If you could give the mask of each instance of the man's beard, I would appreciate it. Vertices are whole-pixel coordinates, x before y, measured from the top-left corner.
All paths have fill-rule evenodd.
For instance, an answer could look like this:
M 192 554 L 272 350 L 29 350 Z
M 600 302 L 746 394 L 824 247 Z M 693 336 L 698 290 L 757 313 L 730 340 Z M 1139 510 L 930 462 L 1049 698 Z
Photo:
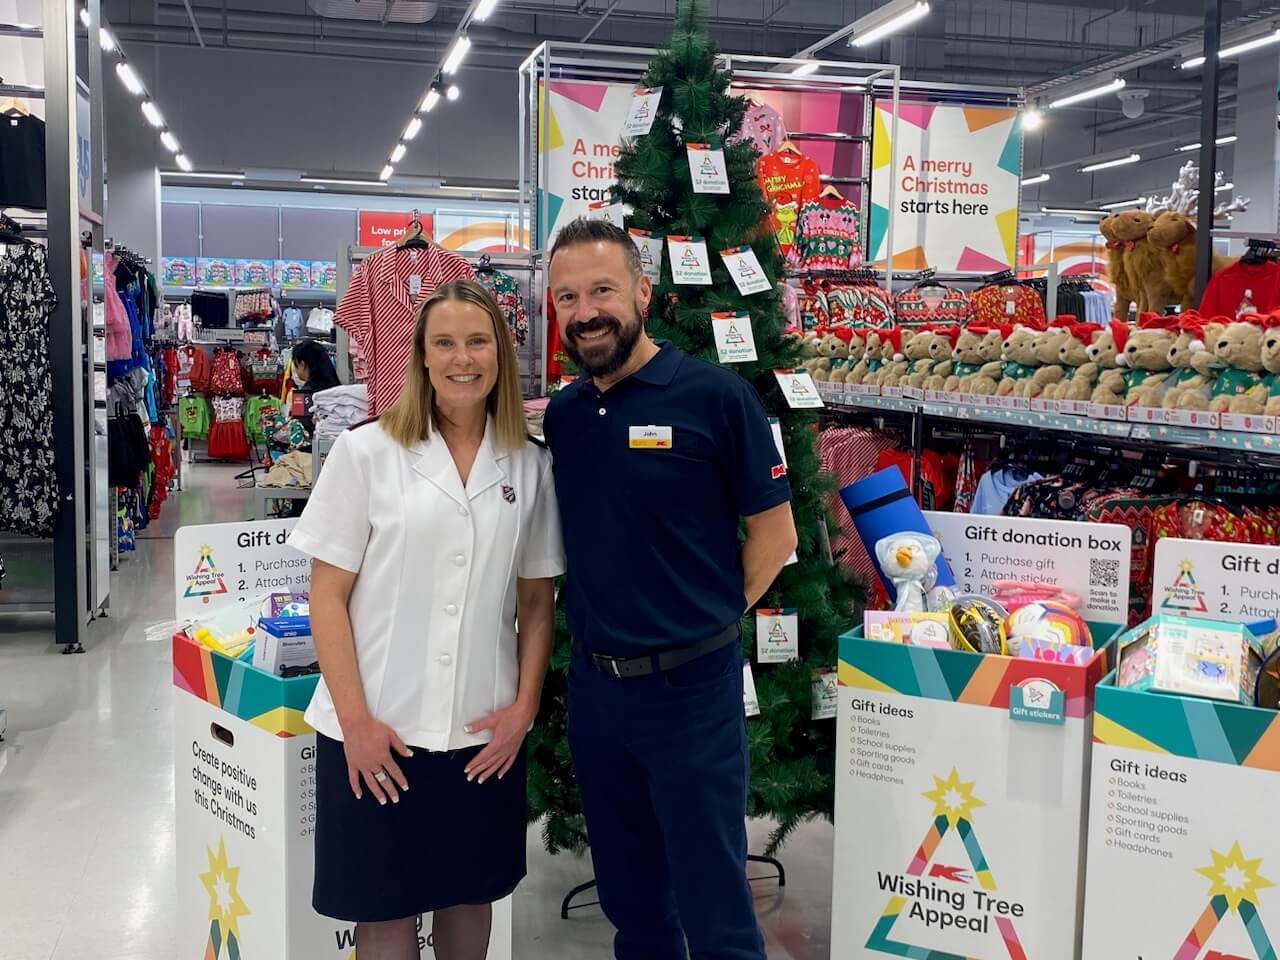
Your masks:
M 572 323 L 566 329 L 563 345 L 566 352 L 575 364 L 587 375 L 593 377 L 603 377 L 615 373 L 624 366 L 631 356 L 643 330 L 643 325 L 638 316 L 629 324 L 624 325 L 616 317 L 601 314 L 590 321 Z M 576 341 L 579 334 L 592 332 L 606 328 L 612 335 L 612 340 L 606 335 L 598 346 L 588 342 L 585 354 Z

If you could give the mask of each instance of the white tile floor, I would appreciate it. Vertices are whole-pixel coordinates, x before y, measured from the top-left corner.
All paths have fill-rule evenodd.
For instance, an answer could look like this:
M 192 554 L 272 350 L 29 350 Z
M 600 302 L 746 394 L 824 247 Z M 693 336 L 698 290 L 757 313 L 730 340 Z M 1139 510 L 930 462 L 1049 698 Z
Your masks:
M 146 639 L 145 626 L 172 617 L 172 532 L 179 525 L 248 518 L 249 496 L 232 481 L 233 468 L 201 465 L 188 472 L 186 493 L 176 495 L 112 578 L 110 615 L 91 624 L 86 655 L 63 658 L 52 644 L 51 619 L 37 615 L 0 616 L 0 707 L 7 708 L 9 728 L 0 771 L 0 960 L 174 960 L 173 692 L 167 641 Z M 591 877 L 589 861 L 545 855 L 534 829 L 529 834 L 529 877 L 515 895 L 515 960 L 601 958 L 610 956 L 611 929 L 596 907 L 575 911 L 569 921 L 559 919 L 559 903 L 569 888 Z M 783 891 L 772 881 L 756 883 L 759 911 L 774 960 L 820 960 L 829 956 L 832 830 L 824 823 L 802 829 L 782 852 L 790 883 Z M 763 838 L 769 825 L 755 824 L 752 837 Z

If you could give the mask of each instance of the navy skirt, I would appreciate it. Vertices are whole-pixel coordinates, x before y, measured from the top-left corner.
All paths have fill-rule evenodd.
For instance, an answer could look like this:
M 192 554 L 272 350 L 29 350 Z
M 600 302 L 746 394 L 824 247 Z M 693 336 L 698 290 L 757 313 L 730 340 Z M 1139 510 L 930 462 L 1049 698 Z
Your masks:
M 415 748 L 412 757 L 396 759 L 410 786 L 397 804 L 380 805 L 362 783 L 363 798 L 357 801 L 350 787 L 343 744 L 317 733 L 314 909 L 322 915 L 350 922 L 373 922 L 399 919 L 454 906 L 491 903 L 510 895 L 526 874 L 526 747 L 504 778 L 491 777 L 484 783 L 466 781 L 465 768 L 481 747 L 441 753 Z

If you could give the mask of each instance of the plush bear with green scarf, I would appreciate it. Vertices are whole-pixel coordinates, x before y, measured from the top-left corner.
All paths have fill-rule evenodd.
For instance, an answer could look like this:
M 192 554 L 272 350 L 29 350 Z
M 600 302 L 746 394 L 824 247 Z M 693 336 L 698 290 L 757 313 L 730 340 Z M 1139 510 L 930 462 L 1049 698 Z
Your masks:
M 1004 341 L 1003 348 L 1003 365 L 1001 369 L 1001 377 L 996 393 L 999 397 L 1019 395 L 1025 382 L 1034 377 L 1038 364 L 1035 353 L 1035 344 L 1039 331 L 1027 326 L 1018 324 Z
M 1264 322 L 1264 335 L 1261 356 L 1267 375 L 1268 396 L 1264 412 L 1269 416 L 1280 415 L 1280 310 L 1269 315 Z
M 1223 367 L 1214 384 L 1209 409 L 1213 412 L 1226 412 L 1246 414 L 1263 414 L 1268 398 L 1268 390 L 1263 380 L 1264 366 L 1262 360 L 1265 315 L 1243 314 L 1222 331 L 1213 346 L 1214 354 Z
M 1063 378 L 1057 383 L 1046 387 L 1043 396 L 1048 399 L 1059 400 L 1088 401 L 1092 393 L 1100 371 L 1097 364 L 1090 359 L 1089 347 L 1094 337 L 1102 331 L 1102 325 L 1097 323 L 1073 323 L 1066 328 L 1069 335 L 1059 348 L 1058 361 L 1063 370 Z

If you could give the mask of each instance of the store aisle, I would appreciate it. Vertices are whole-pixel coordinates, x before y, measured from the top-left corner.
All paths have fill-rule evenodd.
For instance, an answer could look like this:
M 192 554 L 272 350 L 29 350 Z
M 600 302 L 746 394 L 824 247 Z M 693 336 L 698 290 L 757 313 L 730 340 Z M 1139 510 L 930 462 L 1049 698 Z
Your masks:
M 172 960 L 174 956 L 173 698 L 167 637 L 147 637 L 146 626 L 172 618 L 172 531 L 181 525 L 248 517 L 249 493 L 234 486 L 233 467 L 200 465 L 186 475 L 187 491 L 172 498 L 161 520 L 147 529 L 113 576 L 110 616 L 92 623 L 85 655 L 63 658 L 51 648 L 49 618 L 33 615 L 0 619 L 0 705 L 9 711 L 9 731 L 0 778 L 0 960 Z M 569 922 L 559 919 L 560 902 L 568 889 L 590 878 L 590 862 L 544 854 L 536 828 L 528 837 L 529 878 L 518 891 L 515 908 L 515 960 L 597 960 L 610 956 L 611 930 L 596 906 L 574 911 Z M 758 908 L 769 939 L 769 956 L 778 960 L 825 960 L 829 953 L 832 833 L 828 824 L 801 829 L 784 850 L 789 884 L 783 894 L 772 880 L 756 883 Z M 760 847 L 768 825 L 756 824 L 751 832 Z

